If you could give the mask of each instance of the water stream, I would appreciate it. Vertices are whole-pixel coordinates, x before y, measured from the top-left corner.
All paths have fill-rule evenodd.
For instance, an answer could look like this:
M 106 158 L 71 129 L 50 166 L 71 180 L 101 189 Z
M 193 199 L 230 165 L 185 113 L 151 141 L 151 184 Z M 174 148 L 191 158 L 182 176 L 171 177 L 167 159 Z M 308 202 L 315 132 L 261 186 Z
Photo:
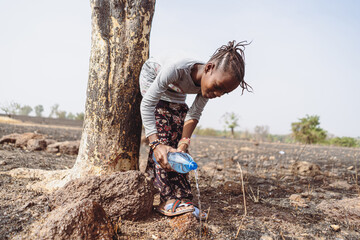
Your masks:
M 194 170 L 195 175 L 195 179 L 197 191 L 198 201 L 199 214 L 200 226 L 200 240 L 202 237 L 202 222 L 201 218 L 202 214 L 201 208 L 200 191 L 198 181 L 198 174 L 197 170 Z

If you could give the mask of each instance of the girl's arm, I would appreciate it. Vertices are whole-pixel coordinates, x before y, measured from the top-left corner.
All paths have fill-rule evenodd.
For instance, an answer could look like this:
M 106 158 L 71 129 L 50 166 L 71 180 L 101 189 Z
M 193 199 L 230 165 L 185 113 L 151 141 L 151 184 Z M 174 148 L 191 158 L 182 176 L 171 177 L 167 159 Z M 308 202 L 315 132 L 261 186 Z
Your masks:
M 194 119 L 190 119 L 190 120 L 185 121 L 182 134 L 182 138 L 188 138 L 190 139 L 193 132 L 196 127 L 198 120 Z M 179 144 L 177 151 L 178 150 L 186 152 L 188 148 L 188 145 L 184 143 Z
M 201 116 L 201 114 L 205 106 L 208 101 L 208 99 L 203 97 L 200 92 L 198 93 L 192 105 L 187 113 L 182 134 L 182 138 L 189 138 L 187 139 L 182 139 L 179 144 L 177 150 L 187 152 L 189 145 L 185 143 L 189 143 L 189 139 L 190 139 L 192 134 L 196 127 Z

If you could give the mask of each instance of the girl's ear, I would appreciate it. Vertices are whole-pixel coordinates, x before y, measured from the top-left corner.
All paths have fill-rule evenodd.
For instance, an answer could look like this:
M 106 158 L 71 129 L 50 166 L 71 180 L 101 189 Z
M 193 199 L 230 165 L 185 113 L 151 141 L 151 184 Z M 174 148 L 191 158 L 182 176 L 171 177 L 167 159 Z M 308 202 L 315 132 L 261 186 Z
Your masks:
M 206 73 L 210 72 L 211 74 L 211 71 L 215 68 L 215 64 L 210 62 L 205 65 L 205 70 L 204 68 L 205 73 Z

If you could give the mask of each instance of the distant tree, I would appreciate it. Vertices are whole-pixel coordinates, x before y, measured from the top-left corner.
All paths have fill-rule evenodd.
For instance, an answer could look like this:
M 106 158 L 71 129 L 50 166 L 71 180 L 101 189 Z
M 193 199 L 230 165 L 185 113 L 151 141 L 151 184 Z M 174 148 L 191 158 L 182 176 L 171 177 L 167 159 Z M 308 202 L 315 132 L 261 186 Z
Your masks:
M 255 138 L 258 141 L 265 141 L 267 138 L 269 134 L 269 126 L 257 126 L 254 128 Z
M 67 112 L 59 109 L 59 104 L 55 104 L 51 107 L 51 111 L 49 117 L 55 117 L 61 119 L 66 119 L 67 117 Z
M 239 118 L 238 115 L 233 112 L 229 113 L 227 111 L 222 117 L 224 121 L 225 125 L 225 127 L 230 129 L 232 137 L 234 137 L 234 129 L 239 126 L 238 122 Z
M 56 112 L 56 117 L 60 119 L 66 119 L 67 117 L 67 112 L 66 111 L 62 111 L 60 110 Z
M 5 114 L 9 115 L 13 114 L 14 115 L 18 114 L 19 111 L 21 107 L 21 105 L 17 103 L 13 102 L 10 103 L 4 104 L 0 107 L 0 108 Z
M 43 110 L 44 112 L 44 107 L 42 105 L 38 105 L 34 107 L 35 113 L 35 114 L 37 117 L 41 117 L 42 115 Z
M 66 117 L 68 119 L 74 120 L 75 119 L 75 115 L 73 113 L 69 112 Z
M 27 116 L 33 111 L 32 107 L 28 105 L 23 105 L 25 106 L 20 107 L 19 112 L 18 111 L 19 115 L 23 115 Z
M 50 111 L 49 117 L 51 118 L 55 116 L 56 116 L 56 115 L 59 110 L 58 111 L 59 107 L 59 104 L 54 104 L 51 108 L 51 113 Z
M 75 120 L 84 120 L 84 113 L 82 112 L 80 113 L 76 113 Z
M 326 139 L 327 135 L 326 131 L 319 127 L 320 123 L 319 120 L 319 116 L 314 115 L 314 116 L 305 115 L 307 116 L 298 120 L 300 120 L 301 121 L 292 123 L 292 133 L 295 140 L 305 143 L 309 144 L 325 142 L 323 141 Z

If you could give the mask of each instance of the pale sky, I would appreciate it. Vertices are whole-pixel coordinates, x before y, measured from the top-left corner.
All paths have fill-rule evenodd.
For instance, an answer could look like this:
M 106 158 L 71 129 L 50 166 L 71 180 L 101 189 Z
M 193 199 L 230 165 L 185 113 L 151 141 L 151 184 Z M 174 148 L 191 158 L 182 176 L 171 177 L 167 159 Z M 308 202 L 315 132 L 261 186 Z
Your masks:
M 199 123 L 203 127 L 223 129 L 223 124 L 220 120 L 222 115 L 227 112 L 234 112 L 240 117 L 238 130 L 252 131 L 256 125 L 268 125 L 271 134 L 287 134 L 291 132 L 291 123 L 307 115 L 320 115 L 320 127 L 337 136 L 360 137 L 360 1 L 352 0 L 300 0 L 256 1 L 224 0 L 220 1 L 198 0 L 157 0 L 150 41 L 150 54 L 157 57 L 168 56 L 178 56 L 195 57 L 206 62 L 217 48 L 231 40 L 247 40 L 253 43 L 245 49 L 246 72 L 245 79 L 254 89 L 254 93 L 245 92 L 242 97 L 240 89 L 220 98 L 210 100 Z M 43 104 L 47 116 L 53 104 L 59 104 L 61 110 L 75 113 L 84 111 L 89 65 L 91 29 L 91 14 L 89 0 L 64 0 L 60 1 L 42 0 L 27 1 L 23 0 L 11 1 L 0 0 L 0 27 L 1 31 L 0 46 L 0 104 L 15 102 L 32 106 Z M 194 99 L 189 97 L 188 104 Z

